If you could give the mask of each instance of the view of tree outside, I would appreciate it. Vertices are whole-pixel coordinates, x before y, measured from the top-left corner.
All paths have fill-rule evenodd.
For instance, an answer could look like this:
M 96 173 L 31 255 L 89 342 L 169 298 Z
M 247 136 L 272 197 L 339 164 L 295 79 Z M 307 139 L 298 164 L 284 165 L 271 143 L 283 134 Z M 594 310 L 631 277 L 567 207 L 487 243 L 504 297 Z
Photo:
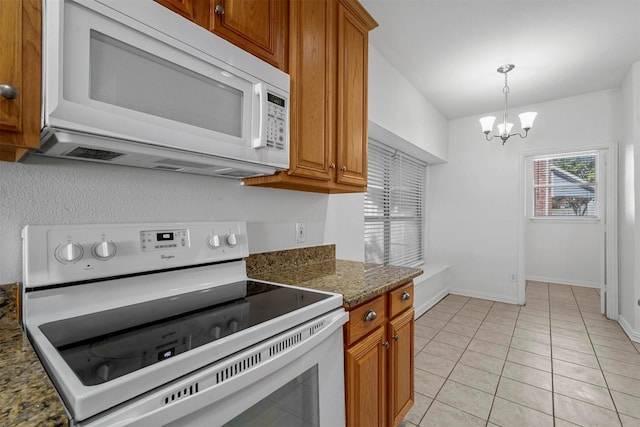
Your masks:
M 540 217 L 551 216 L 577 216 L 596 217 L 597 154 L 586 154 L 558 157 L 543 158 L 534 160 L 534 187 L 535 207 L 534 216 Z

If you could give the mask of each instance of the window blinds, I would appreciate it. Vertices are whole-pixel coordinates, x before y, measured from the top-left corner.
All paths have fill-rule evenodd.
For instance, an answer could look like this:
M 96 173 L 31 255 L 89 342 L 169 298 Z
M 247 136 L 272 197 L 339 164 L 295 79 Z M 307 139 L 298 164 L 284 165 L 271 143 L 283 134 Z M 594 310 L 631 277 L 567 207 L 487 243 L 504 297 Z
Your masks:
M 426 164 L 400 151 L 392 149 L 374 140 L 369 140 L 368 153 L 368 187 L 365 196 L 365 263 L 386 264 L 405 266 L 412 266 L 420 264 L 424 261 L 423 246 L 423 232 L 424 192 L 426 177 Z

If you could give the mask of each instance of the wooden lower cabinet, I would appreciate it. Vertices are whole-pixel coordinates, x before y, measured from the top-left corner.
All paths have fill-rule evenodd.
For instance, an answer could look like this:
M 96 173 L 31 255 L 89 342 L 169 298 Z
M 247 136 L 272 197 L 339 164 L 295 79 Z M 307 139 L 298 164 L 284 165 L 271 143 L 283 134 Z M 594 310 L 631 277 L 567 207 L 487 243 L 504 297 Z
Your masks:
M 384 326 L 377 329 L 351 348 L 346 351 L 346 376 L 348 426 L 384 426 L 386 413 L 385 409 L 386 391 L 386 377 L 387 351 L 383 346 L 387 340 Z
M 399 424 L 412 406 L 414 401 L 414 311 L 413 308 L 408 311 L 396 317 L 389 322 L 390 347 L 389 374 L 389 405 L 391 425 L 395 426 Z
M 345 374 L 347 426 L 356 427 L 376 427 L 397 426 L 402 420 L 414 403 L 414 330 L 413 283 L 408 283 L 364 303 L 350 311 L 350 319 L 345 328 Z

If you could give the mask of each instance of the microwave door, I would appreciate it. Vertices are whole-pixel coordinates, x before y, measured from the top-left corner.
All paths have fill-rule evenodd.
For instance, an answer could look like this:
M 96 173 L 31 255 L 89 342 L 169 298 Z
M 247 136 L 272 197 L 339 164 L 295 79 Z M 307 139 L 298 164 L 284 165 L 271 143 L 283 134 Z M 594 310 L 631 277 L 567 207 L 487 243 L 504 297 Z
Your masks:
M 260 151 L 253 148 L 252 127 L 257 79 L 138 21 L 127 17 L 99 3 L 45 2 L 47 37 L 61 37 L 58 43 L 47 41 L 46 58 L 47 63 L 45 124 L 50 127 L 128 140 L 170 148 L 249 161 L 260 162 Z M 61 25 L 64 21 L 74 25 Z

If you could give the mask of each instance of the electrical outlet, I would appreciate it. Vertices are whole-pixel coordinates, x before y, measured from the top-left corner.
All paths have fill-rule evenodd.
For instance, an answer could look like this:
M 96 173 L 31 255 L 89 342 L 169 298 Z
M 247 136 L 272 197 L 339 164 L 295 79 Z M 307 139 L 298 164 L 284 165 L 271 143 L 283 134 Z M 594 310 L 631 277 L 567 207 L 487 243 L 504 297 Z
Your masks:
M 296 229 L 295 227 L 296 237 L 296 243 L 300 243 L 305 242 L 306 236 L 306 227 L 305 223 L 296 223 Z

